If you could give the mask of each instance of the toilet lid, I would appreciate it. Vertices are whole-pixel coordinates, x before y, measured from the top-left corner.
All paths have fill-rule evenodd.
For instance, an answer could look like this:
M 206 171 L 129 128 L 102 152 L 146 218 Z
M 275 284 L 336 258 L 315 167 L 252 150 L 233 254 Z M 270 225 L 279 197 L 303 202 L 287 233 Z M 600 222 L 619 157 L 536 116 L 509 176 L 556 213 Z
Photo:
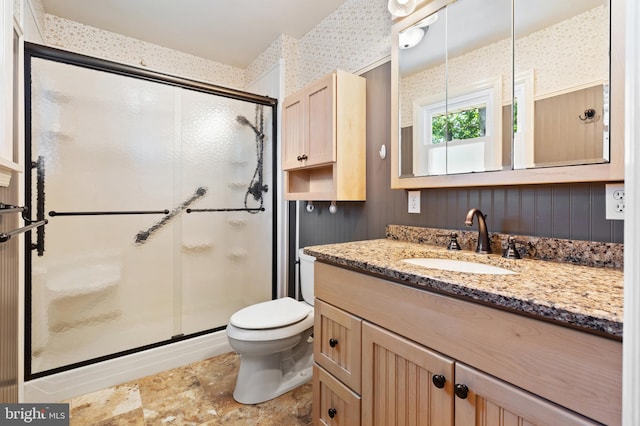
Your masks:
M 309 315 L 312 307 L 289 297 L 285 297 L 249 306 L 238 311 L 231 316 L 230 323 L 237 327 L 247 329 L 263 329 L 283 327 L 300 321 Z

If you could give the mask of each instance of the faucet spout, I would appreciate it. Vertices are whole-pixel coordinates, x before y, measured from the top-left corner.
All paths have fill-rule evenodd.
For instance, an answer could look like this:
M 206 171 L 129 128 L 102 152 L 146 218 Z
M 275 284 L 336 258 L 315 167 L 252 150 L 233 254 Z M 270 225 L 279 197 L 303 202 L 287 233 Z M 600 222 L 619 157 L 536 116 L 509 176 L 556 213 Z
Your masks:
M 473 224 L 473 220 L 474 216 L 477 216 L 478 228 L 478 237 L 476 251 L 477 253 L 488 254 L 492 253 L 486 223 L 485 216 L 478 208 L 473 208 L 468 211 L 466 218 L 465 225 L 470 228 Z

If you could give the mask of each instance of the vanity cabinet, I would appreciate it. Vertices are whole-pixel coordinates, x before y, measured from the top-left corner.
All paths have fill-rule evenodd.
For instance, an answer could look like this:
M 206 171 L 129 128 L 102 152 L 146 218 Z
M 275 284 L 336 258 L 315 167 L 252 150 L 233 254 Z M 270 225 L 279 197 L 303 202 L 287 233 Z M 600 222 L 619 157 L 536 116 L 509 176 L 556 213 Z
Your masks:
M 346 415 L 356 418 L 352 411 L 361 403 L 360 422 L 348 423 L 368 425 L 479 425 L 512 424 L 561 425 L 621 424 L 621 396 L 622 346 L 621 342 L 482 305 L 418 289 L 320 262 L 315 262 L 316 317 L 314 347 L 314 424 L 342 424 Z M 337 407 L 348 395 L 353 399 L 350 404 Z M 328 389 L 341 398 L 331 400 Z
M 362 384 L 362 425 L 453 425 L 453 394 L 454 360 L 369 323 L 364 323 L 363 328 Z
M 312 408 L 314 424 L 339 425 L 360 425 L 361 403 L 360 393 L 361 389 L 361 319 L 316 299 L 314 303 L 314 368 L 313 387 L 314 391 Z
M 366 80 L 362 77 L 338 70 L 325 76 L 286 98 L 283 103 L 282 136 L 282 167 L 285 173 L 285 198 L 292 200 L 305 200 L 352 201 L 365 199 L 366 165 Z

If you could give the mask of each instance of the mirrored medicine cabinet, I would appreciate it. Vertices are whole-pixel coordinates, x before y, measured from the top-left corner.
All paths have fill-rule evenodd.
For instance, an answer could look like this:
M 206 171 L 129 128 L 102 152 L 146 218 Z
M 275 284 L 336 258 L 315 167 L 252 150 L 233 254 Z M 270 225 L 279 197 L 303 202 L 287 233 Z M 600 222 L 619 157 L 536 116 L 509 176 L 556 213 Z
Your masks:
M 392 27 L 392 51 L 391 188 L 449 187 L 623 180 L 624 32 L 624 0 L 539 0 L 433 0 Z

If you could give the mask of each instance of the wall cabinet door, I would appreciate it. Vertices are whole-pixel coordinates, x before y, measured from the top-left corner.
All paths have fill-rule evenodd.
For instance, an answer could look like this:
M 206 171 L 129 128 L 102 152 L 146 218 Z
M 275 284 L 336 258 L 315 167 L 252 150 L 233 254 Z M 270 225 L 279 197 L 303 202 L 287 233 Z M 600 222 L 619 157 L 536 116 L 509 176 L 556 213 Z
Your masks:
M 453 424 L 454 403 L 453 390 L 454 361 L 451 359 L 370 323 L 362 322 L 362 424 L 395 426 L 412 425 L 434 425 L 445 426 Z
M 455 426 L 462 426 L 476 425 L 481 426 L 491 426 L 495 425 L 508 426 L 558 425 L 568 426 L 599 424 L 507 383 L 460 363 L 456 363 L 455 370 L 456 385 L 455 412 Z
M 283 154 L 283 169 L 287 170 L 336 162 L 336 74 L 332 73 L 326 76 L 285 99 L 283 106 L 283 128 L 282 132 Z

